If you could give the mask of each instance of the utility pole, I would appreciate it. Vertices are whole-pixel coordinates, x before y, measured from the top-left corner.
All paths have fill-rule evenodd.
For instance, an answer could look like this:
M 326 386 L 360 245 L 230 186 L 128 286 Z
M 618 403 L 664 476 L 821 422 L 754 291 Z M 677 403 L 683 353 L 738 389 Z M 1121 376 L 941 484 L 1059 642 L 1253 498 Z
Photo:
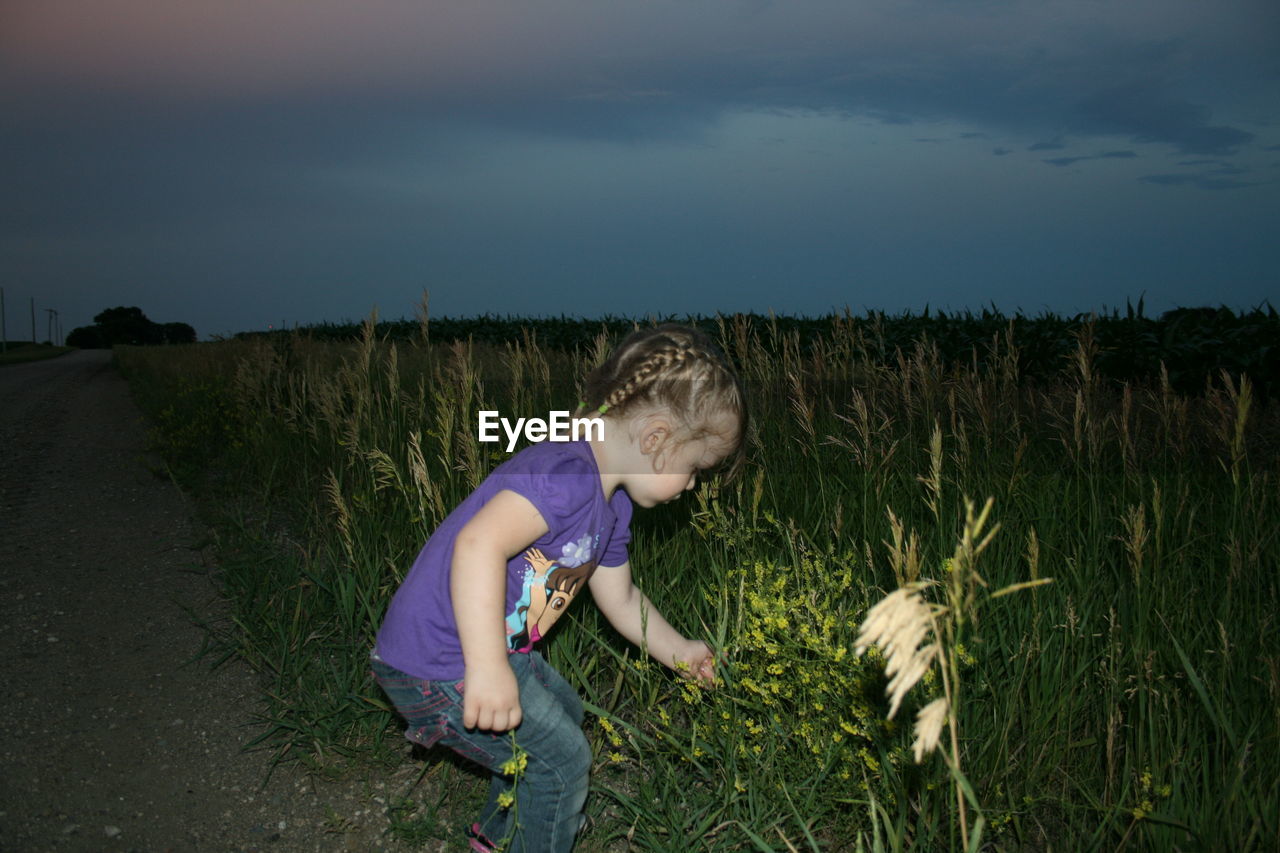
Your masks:
M 54 330 L 54 321 L 58 312 L 54 309 L 47 308 L 46 311 L 48 315 L 47 334 L 47 339 L 52 345 L 56 345 L 56 340 L 53 332 Z
M 0 288 L 0 352 L 7 352 L 7 318 L 5 312 L 4 293 L 3 288 Z
M 35 319 L 36 315 L 34 303 L 34 297 L 31 297 L 30 302 L 31 330 L 31 339 L 34 346 L 37 340 Z

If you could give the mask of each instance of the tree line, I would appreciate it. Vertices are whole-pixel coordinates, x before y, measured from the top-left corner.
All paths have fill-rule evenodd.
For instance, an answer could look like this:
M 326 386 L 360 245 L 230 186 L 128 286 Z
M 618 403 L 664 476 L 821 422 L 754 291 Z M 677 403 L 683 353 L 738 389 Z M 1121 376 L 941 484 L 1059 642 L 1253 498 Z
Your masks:
M 196 342 L 196 333 L 193 327 L 185 323 L 154 323 L 138 307 L 115 307 L 103 311 L 94 317 L 94 325 L 78 327 L 67 336 L 66 345 L 80 348 L 109 348 L 116 345 L 150 345 L 192 343 Z

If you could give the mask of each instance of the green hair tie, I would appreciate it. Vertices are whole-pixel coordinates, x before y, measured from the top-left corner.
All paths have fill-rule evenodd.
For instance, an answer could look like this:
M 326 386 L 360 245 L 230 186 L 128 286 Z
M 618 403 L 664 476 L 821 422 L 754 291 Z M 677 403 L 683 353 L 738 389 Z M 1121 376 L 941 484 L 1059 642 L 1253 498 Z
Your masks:
M 597 413 L 602 415 L 606 413 L 610 408 L 609 404 L 605 403 L 600 406 L 597 410 Z M 587 408 L 586 400 L 580 400 L 578 404 L 578 409 L 583 409 Z

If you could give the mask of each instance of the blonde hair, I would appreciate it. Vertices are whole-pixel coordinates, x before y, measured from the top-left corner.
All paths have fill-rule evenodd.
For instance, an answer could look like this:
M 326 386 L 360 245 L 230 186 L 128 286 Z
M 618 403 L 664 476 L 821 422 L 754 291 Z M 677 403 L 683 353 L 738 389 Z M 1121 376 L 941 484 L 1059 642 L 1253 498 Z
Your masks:
M 651 407 L 665 408 L 685 426 L 684 433 L 676 438 L 679 443 L 700 439 L 715 433 L 710 424 L 715 417 L 728 414 L 736 419 L 738 427 L 734 436 L 718 436 L 733 441 L 725 458 L 730 478 L 738 473 L 745 459 L 748 412 L 743 384 L 727 358 L 708 335 L 694 328 L 675 323 L 634 331 L 586 378 L 579 415 L 588 415 L 594 412 L 620 417 Z

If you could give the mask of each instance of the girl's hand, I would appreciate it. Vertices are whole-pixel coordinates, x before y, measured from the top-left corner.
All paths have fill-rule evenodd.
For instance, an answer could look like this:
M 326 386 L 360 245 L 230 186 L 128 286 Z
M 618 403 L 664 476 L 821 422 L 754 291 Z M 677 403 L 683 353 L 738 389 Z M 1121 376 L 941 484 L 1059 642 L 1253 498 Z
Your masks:
M 701 641 L 688 640 L 684 650 L 676 655 L 677 670 L 686 677 L 697 681 L 709 686 L 715 684 L 715 654 L 707 644 Z
M 504 661 L 502 666 L 489 670 L 473 671 L 472 667 L 467 670 L 463 688 L 464 711 L 463 722 L 466 729 L 479 729 L 501 733 L 517 727 L 522 719 L 518 685 L 513 671 Z

